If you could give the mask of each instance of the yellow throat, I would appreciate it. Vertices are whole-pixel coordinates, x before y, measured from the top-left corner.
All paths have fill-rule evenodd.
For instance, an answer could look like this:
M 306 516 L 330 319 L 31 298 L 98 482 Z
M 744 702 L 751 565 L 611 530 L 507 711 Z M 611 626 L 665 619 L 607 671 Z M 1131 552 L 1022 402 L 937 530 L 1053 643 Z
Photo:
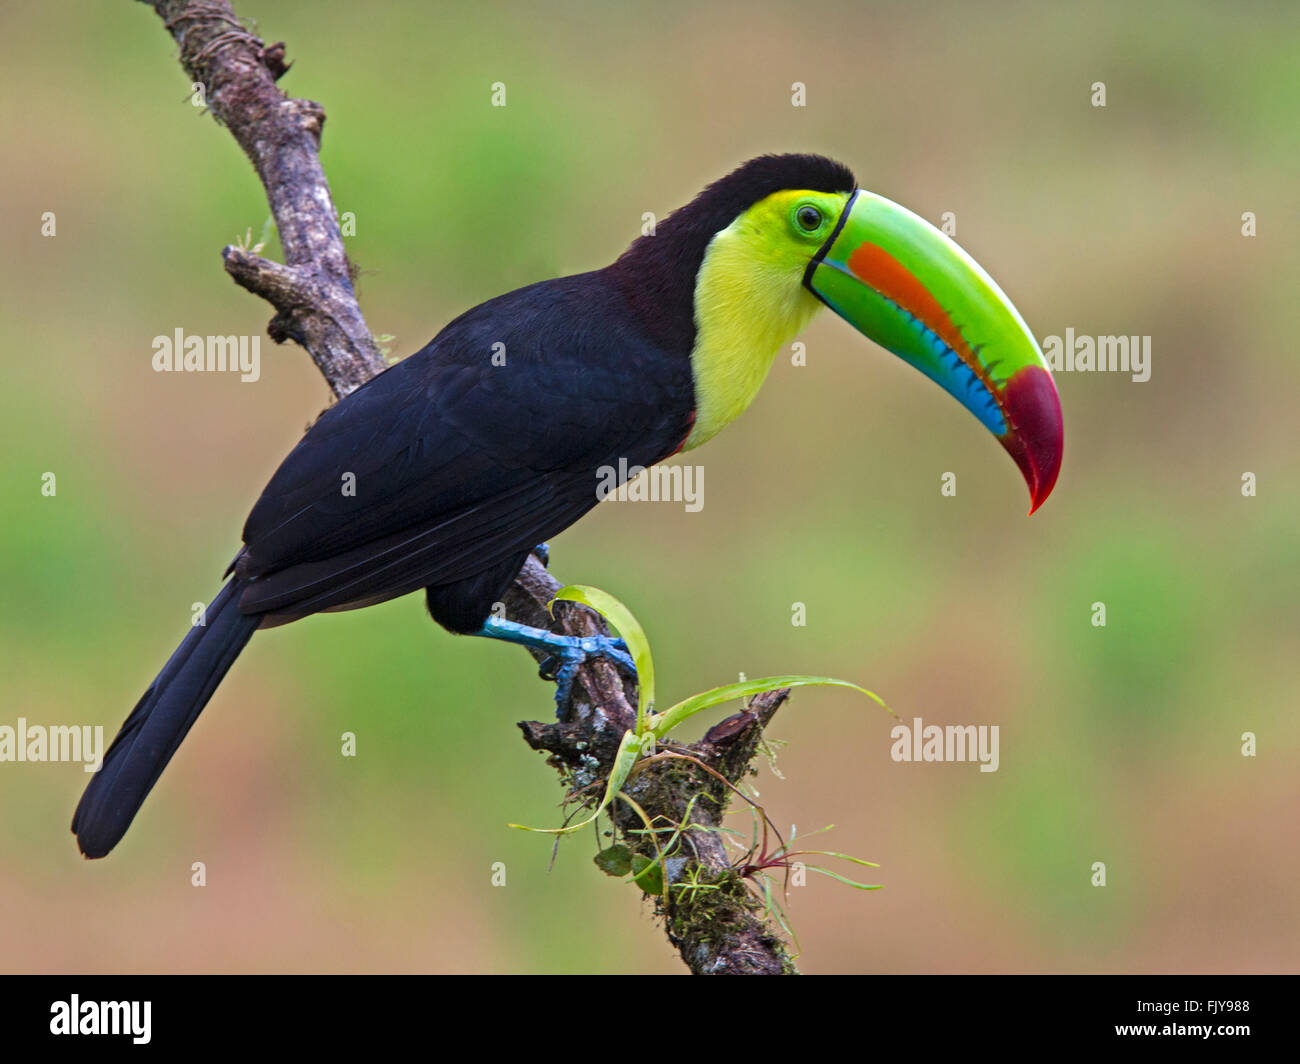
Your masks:
M 695 385 L 696 419 L 682 450 L 689 450 L 707 441 L 747 409 L 759 391 L 778 353 L 807 325 L 822 303 L 801 284 L 809 256 L 808 249 L 772 237 L 781 230 L 794 201 L 809 194 L 798 191 L 782 191 L 766 197 L 717 234 L 708 245 L 695 287 L 696 342 L 691 356 Z

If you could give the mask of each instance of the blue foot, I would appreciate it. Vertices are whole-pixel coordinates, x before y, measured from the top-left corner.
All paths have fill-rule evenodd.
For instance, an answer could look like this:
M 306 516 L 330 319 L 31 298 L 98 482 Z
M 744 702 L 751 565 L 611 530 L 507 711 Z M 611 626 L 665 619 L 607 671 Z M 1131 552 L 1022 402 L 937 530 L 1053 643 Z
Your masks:
M 475 635 L 549 652 L 539 669 L 539 674 L 545 679 L 554 680 L 557 686 L 555 699 L 557 717 L 562 717 L 569 703 L 578 667 L 591 656 L 605 657 L 635 681 L 637 674 L 635 664 L 623 640 L 605 636 L 566 636 L 492 616 Z
M 537 556 L 544 567 L 548 567 L 549 563 L 550 551 L 549 544 L 543 543 L 537 545 L 531 552 Z

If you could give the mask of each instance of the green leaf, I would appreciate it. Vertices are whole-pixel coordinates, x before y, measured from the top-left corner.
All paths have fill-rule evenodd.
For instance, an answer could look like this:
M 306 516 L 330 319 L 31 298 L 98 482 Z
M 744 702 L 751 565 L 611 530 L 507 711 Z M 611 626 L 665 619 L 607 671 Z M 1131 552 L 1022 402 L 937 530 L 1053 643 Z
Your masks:
M 629 609 L 613 596 L 601 589 L 585 585 L 567 585 L 555 594 L 555 600 L 571 601 L 586 605 L 602 615 L 618 632 L 627 645 L 638 671 L 638 697 L 637 734 L 643 733 L 646 714 L 654 708 L 654 667 L 648 640 L 641 626 Z
M 888 707 L 878 695 L 853 683 L 828 677 L 786 675 L 759 679 L 725 685 L 697 694 L 678 703 L 662 713 L 653 714 L 648 721 L 648 728 L 661 739 L 681 723 L 703 710 L 722 703 L 779 689 L 809 686 L 835 686 L 849 688 L 867 695 L 892 714 Z
M 805 855 L 813 855 L 826 856 L 844 860 L 866 867 L 879 868 L 880 864 L 842 853 L 833 851 L 809 850 L 800 850 L 799 853 Z
M 593 859 L 597 866 L 608 875 L 618 877 L 627 876 L 632 870 L 632 852 L 626 845 L 616 844 L 596 854 Z
M 638 886 L 647 894 L 660 895 L 664 894 L 664 879 L 662 863 L 658 861 L 653 862 L 642 854 L 631 854 L 631 866 L 634 873 L 634 879 Z
M 871 885 L 858 882 L 825 868 L 815 865 L 807 865 L 807 870 L 819 873 L 856 889 L 868 891 L 882 889 L 882 884 Z

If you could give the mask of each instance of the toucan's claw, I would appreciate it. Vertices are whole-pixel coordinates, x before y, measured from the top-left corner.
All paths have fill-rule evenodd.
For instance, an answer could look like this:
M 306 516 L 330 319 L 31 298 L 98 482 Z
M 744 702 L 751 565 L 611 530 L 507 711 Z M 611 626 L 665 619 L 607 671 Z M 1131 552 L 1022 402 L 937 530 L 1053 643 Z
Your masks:
M 538 675 L 540 679 L 550 682 L 556 680 L 559 670 L 563 664 L 562 658 L 557 654 L 553 654 L 540 661 L 538 669 Z
M 563 719 L 569 706 L 578 668 L 586 658 L 586 653 L 576 648 L 564 648 L 546 658 L 539 666 L 539 675 L 543 680 L 554 681 L 556 685 L 555 701 L 557 719 Z
M 476 635 L 549 651 L 539 666 L 539 676 L 546 680 L 553 680 L 557 686 L 555 697 L 558 717 L 563 717 L 569 705 L 577 669 L 590 657 L 604 657 L 635 682 L 637 675 L 635 663 L 622 639 L 601 635 L 583 637 L 562 635 L 490 616 Z
M 564 719 L 569 708 L 578 668 L 591 657 L 604 657 L 635 683 L 637 676 L 637 670 L 623 640 L 604 636 L 562 637 L 575 639 L 578 644 L 562 648 L 543 662 L 539 672 L 543 679 L 552 679 L 556 684 L 555 702 L 557 718 Z
M 549 544 L 545 543 L 540 543 L 531 552 L 537 556 L 544 568 L 549 566 L 550 551 Z
M 637 679 L 637 671 L 635 663 L 628 650 L 624 639 L 599 635 L 581 638 L 581 646 L 584 656 L 603 656 L 620 669 L 628 678 L 634 681 Z

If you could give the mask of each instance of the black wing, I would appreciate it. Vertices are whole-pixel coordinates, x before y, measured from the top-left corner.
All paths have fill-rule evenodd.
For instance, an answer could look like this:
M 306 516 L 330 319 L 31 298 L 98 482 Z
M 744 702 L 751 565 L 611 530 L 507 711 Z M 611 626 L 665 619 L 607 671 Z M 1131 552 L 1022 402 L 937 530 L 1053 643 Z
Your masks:
M 694 405 L 688 352 L 666 352 L 636 329 L 622 298 L 596 272 L 533 285 L 485 303 L 453 322 L 426 347 L 369 382 L 321 416 L 274 474 L 246 522 L 237 573 L 250 581 L 240 601 L 241 611 L 288 617 L 380 601 L 424 587 L 456 583 L 500 567 L 567 527 L 597 503 L 598 472 L 602 466 L 650 465 L 675 452 L 689 431 Z

